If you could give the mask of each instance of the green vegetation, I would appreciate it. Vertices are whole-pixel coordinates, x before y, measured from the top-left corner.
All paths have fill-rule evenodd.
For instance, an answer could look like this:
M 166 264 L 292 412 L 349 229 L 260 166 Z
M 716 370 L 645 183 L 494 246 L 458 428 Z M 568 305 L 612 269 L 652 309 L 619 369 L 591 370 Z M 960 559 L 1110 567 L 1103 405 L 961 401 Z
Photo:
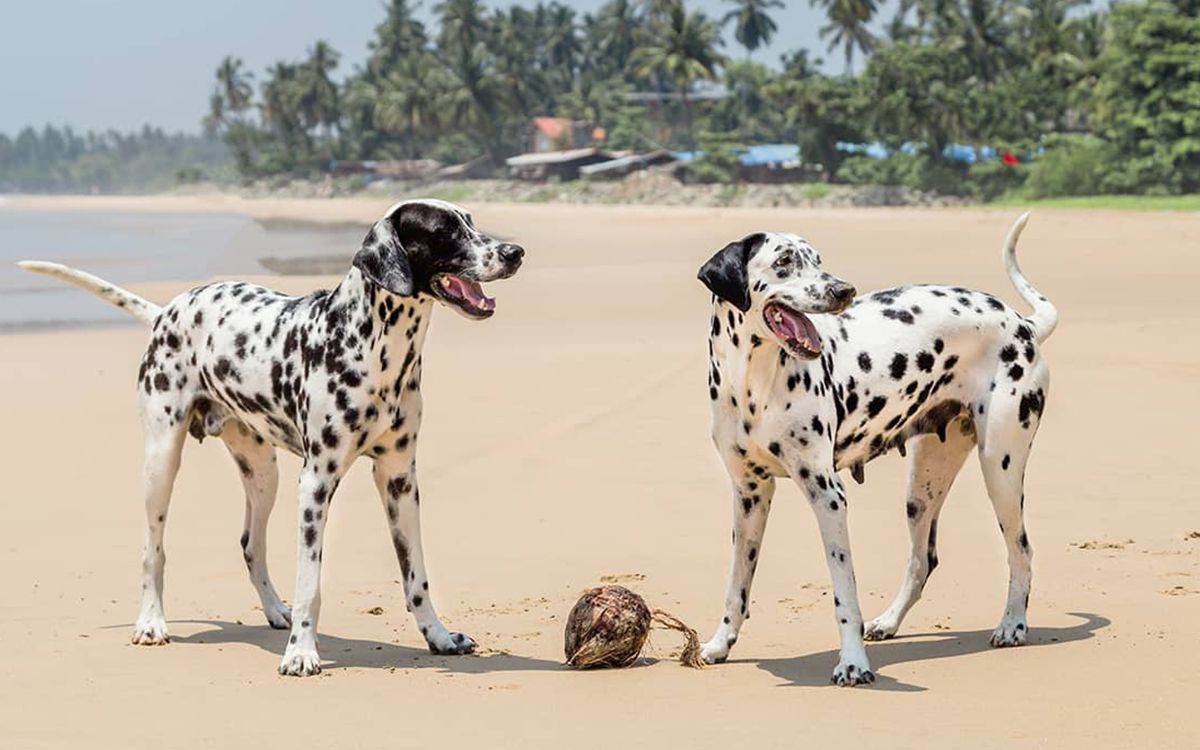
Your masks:
M 224 140 L 242 178 L 269 182 L 322 177 L 333 159 L 433 159 L 452 164 L 480 159 L 494 166 L 529 147 L 532 117 L 549 115 L 584 121 L 606 129 L 606 148 L 647 150 L 660 147 L 705 151 L 689 168 L 696 182 L 732 183 L 738 179 L 737 147 L 751 143 L 797 143 L 809 173 L 829 183 L 894 185 L 981 200 L 1089 195 L 1182 195 L 1200 189 L 1200 0 L 1118 1 L 1105 11 L 1084 0 L 902 0 L 881 36 L 869 30 L 881 5 L 875 0 L 809 0 L 828 17 L 820 32 L 829 52 L 844 58 L 845 73 L 826 76 L 806 49 L 788 53 L 773 67 L 748 58 L 781 31 L 772 16 L 781 0 L 727 0 L 728 11 L 718 21 L 678 0 L 608 0 L 594 13 L 581 14 L 558 0 L 491 9 L 480 0 L 437 0 L 429 28 L 414 13 L 414 0 L 388 0 L 364 65 L 342 77 L 338 52 L 317 40 L 300 60 L 278 62 L 256 76 L 234 57 L 220 61 L 204 125 L 207 134 Z M 0 189 L 47 189 L 82 184 L 121 190 L 128 159 L 97 176 L 86 161 L 67 168 L 58 156 L 42 182 L 33 175 L 42 150 L 24 133 L 16 141 L 0 140 Z M 212 141 L 202 138 L 177 145 L 160 181 L 208 179 L 220 157 L 200 158 Z M 745 55 L 725 51 L 721 28 L 728 29 Z
M 1023 197 L 1003 197 L 989 205 L 1034 208 L 1040 207 L 1055 208 L 1095 209 L 1100 210 L 1114 209 L 1146 211 L 1200 211 L 1200 194 L 1155 196 L 1141 195 L 1106 195 L 1075 197 L 1063 197 L 1031 200 Z
M 724 55 L 720 24 L 728 25 L 748 56 L 779 32 L 771 14 L 779 0 L 732 0 L 721 24 L 678 0 L 610 0 L 594 14 L 580 14 L 558 1 L 489 12 L 480 0 L 444 0 L 434 6 L 439 28 L 429 29 L 415 18 L 410 0 L 390 0 L 364 67 L 335 84 L 338 55 L 318 41 L 304 60 L 270 67 L 254 101 L 250 76 L 236 59 L 226 59 L 219 68 L 208 127 L 224 135 L 246 176 L 319 174 L 330 158 L 432 158 L 453 162 L 485 157 L 493 164 L 524 149 L 532 116 L 555 115 L 592 122 L 607 129 L 610 148 L 648 148 L 659 144 L 706 152 L 693 163 L 692 178 L 703 183 L 736 180 L 735 146 L 751 142 L 795 142 L 826 181 L 894 185 L 982 199 L 1022 193 L 1034 198 L 1074 194 L 1185 193 L 1200 189 L 1200 25 L 1193 0 L 1154 0 L 1088 13 L 1083 0 L 904 0 L 882 39 L 867 29 L 877 10 L 876 0 L 814 0 L 828 15 L 821 37 L 845 58 L 845 75 L 824 76 L 805 50 L 786 55 L 779 70 Z M 846 152 L 845 143 L 879 143 L 893 152 L 883 160 Z M 974 153 L 974 165 L 946 153 L 951 145 Z M 987 157 L 998 150 L 1014 155 L 1005 163 Z M 701 96 L 719 82 L 724 96 Z M 857 75 L 850 73 L 857 57 L 866 59 Z
M 40 132 L 26 127 L 12 139 L 0 133 L 0 192 L 37 192 L 106 193 L 158 191 L 180 185 L 215 179 L 231 179 L 235 173 L 225 145 L 216 137 L 166 133 L 148 126 L 137 132 L 126 134 L 116 132 L 77 134 L 69 128 L 61 129 L 48 126 Z

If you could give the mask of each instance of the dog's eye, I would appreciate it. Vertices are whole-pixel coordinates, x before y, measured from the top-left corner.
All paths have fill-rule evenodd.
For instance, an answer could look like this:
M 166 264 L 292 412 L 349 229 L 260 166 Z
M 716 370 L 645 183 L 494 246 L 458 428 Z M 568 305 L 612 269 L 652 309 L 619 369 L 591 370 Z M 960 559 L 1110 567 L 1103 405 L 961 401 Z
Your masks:
M 778 270 L 783 270 L 789 268 L 793 265 L 793 259 L 788 255 L 782 255 L 773 262 L 772 267 Z

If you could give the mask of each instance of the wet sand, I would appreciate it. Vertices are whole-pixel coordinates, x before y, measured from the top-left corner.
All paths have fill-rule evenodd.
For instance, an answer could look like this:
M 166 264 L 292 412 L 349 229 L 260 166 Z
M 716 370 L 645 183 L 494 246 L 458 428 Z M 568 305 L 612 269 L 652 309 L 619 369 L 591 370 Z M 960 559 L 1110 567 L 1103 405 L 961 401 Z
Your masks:
M 612 574 L 709 636 L 720 615 L 729 546 L 727 483 L 709 438 L 705 374 L 709 295 L 693 277 L 701 261 L 727 241 L 759 228 L 797 231 L 820 248 L 827 267 L 865 290 L 909 282 L 944 281 L 985 289 L 1019 305 L 999 263 L 999 245 L 1015 211 L 712 209 L 471 205 L 479 225 L 527 245 L 529 260 L 517 278 L 490 286 L 500 311 L 477 324 L 439 310 L 425 352 L 426 412 L 420 451 L 423 522 L 434 600 L 447 623 L 476 637 L 482 656 L 430 657 L 404 607 L 387 529 L 364 462 L 343 482 L 327 535 L 321 624 L 325 673 L 305 680 L 275 676 L 287 634 L 266 627 L 240 557 L 242 499 L 236 469 L 218 441 L 188 443 L 168 525 L 166 607 L 174 641 L 161 649 L 128 645 L 137 603 L 141 543 L 140 438 L 132 386 L 146 333 L 136 328 L 15 334 L 1 337 L 5 540 L 0 546 L 0 747 L 299 746 L 308 747 L 547 747 L 609 745 L 712 748 L 870 743 L 885 747 L 1195 748 L 1200 742 L 1200 651 L 1194 644 L 1200 601 L 1200 521 L 1200 479 L 1189 456 L 1195 436 L 1200 219 L 1194 215 L 1039 210 L 1023 236 L 1020 253 L 1026 273 L 1058 305 L 1063 321 L 1044 349 L 1054 374 L 1049 406 L 1027 474 L 1027 526 L 1036 553 L 1029 647 L 994 651 L 986 641 L 1001 612 L 1007 578 L 1003 546 L 973 458 L 951 493 L 940 527 L 940 566 L 897 640 L 867 646 L 880 681 L 865 690 L 828 687 L 838 647 L 828 577 L 810 512 L 795 487 L 780 486 L 746 625 L 730 663 L 696 672 L 670 662 L 678 637 L 656 632 L 648 662 L 631 670 L 577 673 L 562 668 L 562 622 L 580 590 Z M 902 460 L 894 453 L 867 466 L 867 485 L 849 484 L 852 538 L 864 614 L 874 616 L 895 593 L 907 554 Z M 259 218 L 370 222 L 388 201 L 238 201 L 170 198 L 170 210 L 237 210 Z M 289 599 L 294 572 L 296 458 L 284 456 L 280 497 L 268 537 L 273 578 Z M 113 210 L 113 200 L 166 210 L 159 199 L 48 199 L 81 210 Z M 296 293 L 337 282 L 335 277 L 266 279 Z M 141 284 L 137 290 L 161 302 L 192 282 Z

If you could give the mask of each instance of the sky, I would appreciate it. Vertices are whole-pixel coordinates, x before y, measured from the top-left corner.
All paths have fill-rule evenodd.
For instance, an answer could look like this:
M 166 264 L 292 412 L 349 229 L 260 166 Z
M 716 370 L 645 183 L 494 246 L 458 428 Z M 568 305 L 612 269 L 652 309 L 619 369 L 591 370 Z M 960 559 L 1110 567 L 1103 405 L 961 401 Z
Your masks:
M 383 16 L 382 0 L 68 0 L 0 0 L 0 132 L 12 134 L 25 125 L 69 125 L 77 130 L 134 129 L 148 123 L 171 130 L 198 131 L 212 89 L 214 69 L 225 54 L 241 57 L 256 75 L 278 59 L 300 59 L 314 40 L 325 39 L 343 55 L 338 75 L 346 75 L 365 60 L 368 40 Z M 827 59 L 830 70 L 841 70 L 839 53 L 827 55 L 817 33 L 824 16 L 806 0 L 785 0 L 787 6 L 773 13 L 780 30 L 769 49 L 759 51 L 754 58 L 773 65 L 784 51 L 804 47 Z M 723 0 L 688 0 L 688 6 L 701 9 L 718 18 L 731 7 Z M 603 0 L 568 0 L 564 3 L 582 12 L 595 11 Z M 732 27 L 726 28 L 726 54 L 741 57 L 745 52 L 731 37 Z M 423 0 L 421 12 L 428 22 L 435 0 Z M 503 0 L 486 0 L 493 7 L 514 4 Z

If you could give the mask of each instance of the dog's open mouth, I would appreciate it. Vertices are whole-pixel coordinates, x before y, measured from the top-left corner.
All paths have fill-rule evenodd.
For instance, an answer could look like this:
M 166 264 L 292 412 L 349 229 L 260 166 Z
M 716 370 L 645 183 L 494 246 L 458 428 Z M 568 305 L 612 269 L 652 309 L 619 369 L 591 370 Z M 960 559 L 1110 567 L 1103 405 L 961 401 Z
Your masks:
M 789 351 L 798 356 L 810 359 L 819 356 L 821 349 L 821 340 L 813 324 L 806 315 L 783 304 L 773 302 L 766 305 L 764 311 L 765 322 L 770 330 L 784 345 Z
M 495 311 L 496 304 L 494 299 L 487 296 L 478 282 L 451 274 L 439 274 L 432 279 L 432 287 L 435 294 L 446 303 L 454 307 L 470 318 L 489 318 Z

